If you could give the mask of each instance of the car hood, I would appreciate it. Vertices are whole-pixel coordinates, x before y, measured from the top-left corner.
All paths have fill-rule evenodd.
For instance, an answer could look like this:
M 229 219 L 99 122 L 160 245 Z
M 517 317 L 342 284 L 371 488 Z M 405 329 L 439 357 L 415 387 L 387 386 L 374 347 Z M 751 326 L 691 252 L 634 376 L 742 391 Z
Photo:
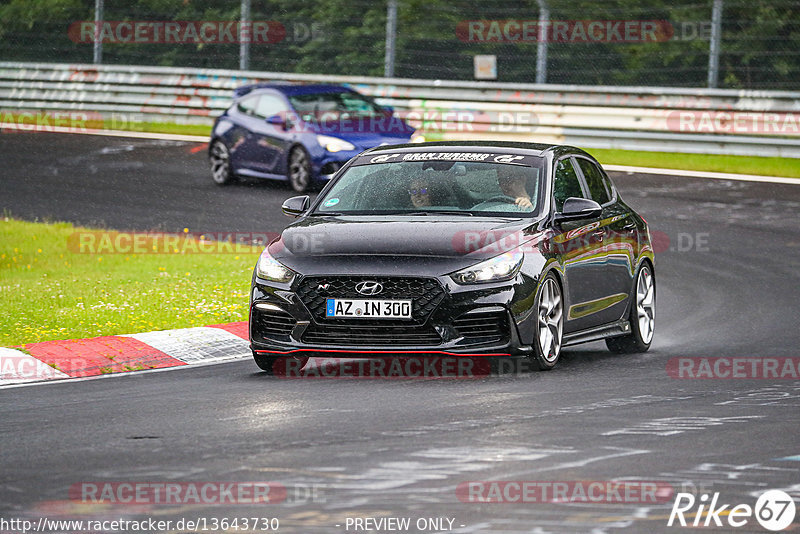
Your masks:
M 307 217 L 289 226 L 269 248 L 270 254 L 291 269 L 304 274 L 328 274 L 358 272 L 397 274 L 442 274 L 466 267 L 515 248 L 523 243 L 536 238 L 535 220 L 437 215 L 419 216 L 321 216 Z
M 407 143 L 415 130 L 399 117 L 395 115 L 387 116 L 354 118 L 309 123 L 309 128 L 316 133 L 340 138 L 352 143 L 362 149 L 370 148 L 384 144 L 398 144 Z

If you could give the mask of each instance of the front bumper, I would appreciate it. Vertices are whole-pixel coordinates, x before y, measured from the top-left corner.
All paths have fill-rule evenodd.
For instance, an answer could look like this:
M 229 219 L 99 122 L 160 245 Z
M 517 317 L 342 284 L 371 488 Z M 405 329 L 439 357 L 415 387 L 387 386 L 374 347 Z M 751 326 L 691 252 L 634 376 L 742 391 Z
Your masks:
M 322 148 L 319 154 L 313 154 L 312 159 L 312 173 L 316 180 L 323 181 L 330 180 L 339 169 L 353 157 L 359 154 L 361 150 L 330 152 Z
M 317 276 L 301 278 L 288 287 L 256 279 L 252 289 L 249 328 L 252 351 L 265 355 L 314 355 L 340 357 L 406 356 L 410 354 L 476 356 L 519 357 L 529 355 L 532 348 L 521 341 L 518 326 L 510 306 L 514 291 L 513 283 L 497 284 L 487 287 L 452 288 L 452 284 L 436 277 L 366 277 L 341 275 L 324 277 Z M 351 288 L 361 279 L 378 280 L 390 289 L 381 298 L 412 298 L 412 319 L 398 320 L 332 319 L 324 317 L 324 302 L 327 297 L 358 298 Z

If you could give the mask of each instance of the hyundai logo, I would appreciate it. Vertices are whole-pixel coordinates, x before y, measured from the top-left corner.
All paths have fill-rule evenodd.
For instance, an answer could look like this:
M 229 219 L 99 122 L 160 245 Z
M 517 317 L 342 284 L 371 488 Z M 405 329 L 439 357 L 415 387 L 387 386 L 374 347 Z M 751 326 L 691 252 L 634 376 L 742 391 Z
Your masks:
M 377 295 L 383 291 L 383 286 L 381 283 L 374 281 L 363 281 L 354 286 L 357 292 L 363 295 Z

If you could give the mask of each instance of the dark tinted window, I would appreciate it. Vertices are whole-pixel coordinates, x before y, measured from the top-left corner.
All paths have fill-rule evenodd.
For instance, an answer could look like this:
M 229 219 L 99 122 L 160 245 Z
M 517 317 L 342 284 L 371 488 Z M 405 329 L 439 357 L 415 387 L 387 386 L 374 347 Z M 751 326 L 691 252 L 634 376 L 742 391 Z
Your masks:
M 382 116 L 383 112 L 381 108 L 358 93 L 348 92 L 334 92 L 332 93 L 317 93 L 293 95 L 289 97 L 290 102 L 299 115 L 306 121 L 328 120 L 339 117 L 360 116 Z
M 583 194 L 577 174 L 571 162 L 571 158 L 564 158 L 556 164 L 554 183 L 554 196 L 557 213 L 562 210 L 564 202 L 567 198 L 574 197 L 583 198 Z
M 610 198 L 613 199 L 615 195 L 615 190 L 613 184 L 608 176 L 602 168 L 600 170 L 602 177 L 604 186 L 608 192 Z
M 539 193 L 542 173 L 539 166 L 518 165 L 479 161 L 454 161 L 431 159 L 427 161 L 401 160 L 350 166 L 331 186 L 317 208 L 317 212 L 390 214 L 394 215 L 413 214 L 426 211 L 469 212 L 476 216 L 491 216 L 495 214 L 524 217 L 534 216 L 541 212 Z M 392 159 L 411 156 L 436 156 L 436 152 L 423 153 L 399 153 L 387 155 Z M 445 153 L 444 156 L 498 156 L 495 154 Z M 531 162 L 540 166 L 543 162 L 539 158 L 530 158 Z M 379 159 L 387 156 L 378 156 L 371 159 Z
M 583 158 L 576 158 L 586 181 L 592 199 L 602 205 L 606 203 L 610 200 L 610 196 L 605 184 L 603 175 L 599 168 L 592 162 Z

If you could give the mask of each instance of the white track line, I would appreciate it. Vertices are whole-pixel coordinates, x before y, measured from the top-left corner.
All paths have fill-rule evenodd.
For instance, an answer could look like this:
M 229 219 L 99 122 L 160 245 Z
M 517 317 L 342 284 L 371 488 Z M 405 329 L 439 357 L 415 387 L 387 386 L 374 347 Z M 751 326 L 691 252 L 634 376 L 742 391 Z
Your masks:
M 0 129 L 13 129 L 21 131 L 23 133 L 29 132 L 36 133 L 64 133 L 120 137 L 141 138 L 146 139 L 169 140 L 196 142 L 201 142 L 205 143 L 209 141 L 209 136 L 204 136 L 176 134 L 145 132 L 125 131 L 92 129 L 84 128 L 79 129 L 67 127 L 49 126 L 37 128 L 30 128 L 31 125 L 8 123 L 0 123 Z
M 240 361 L 240 359 L 230 359 L 226 360 L 217 360 L 199 363 L 194 363 L 190 365 L 180 365 L 176 366 L 136 371 L 113 373 L 82 377 L 68 377 L 64 380 L 45 380 L 41 381 L 0 384 L 0 390 L 24 387 L 39 386 L 70 383 L 87 381 L 123 378 L 134 378 L 139 376 L 157 373 L 190 369 L 194 369 L 202 367 L 234 363 Z M 252 374 L 257 374 L 261 371 L 253 363 Z M 265 378 L 269 376 L 265 374 Z
M 664 175 L 675 176 L 718 179 L 745 181 L 789 184 L 800 185 L 800 178 L 779 177 L 741 174 L 700 171 L 655 168 L 612 165 L 602 165 L 605 171 Z
M 744 181 L 790 184 L 800 184 L 800 179 L 796 178 L 713 172 L 655 168 L 614 165 L 602 165 L 606 171 L 651 174 L 700 178 L 722 179 Z M 63 133 L 72 133 L 92 135 L 102 135 L 114 137 L 125 137 L 149 139 L 172 140 L 205 143 L 209 141 L 209 136 L 204 136 L 143 132 L 83 129 L 77 131 L 73 128 L 64 127 L 48 126 L 44 132 Z M 5 128 L 31 132 L 29 125 L 19 125 L 11 123 L 1 123 L 0 129 Z

